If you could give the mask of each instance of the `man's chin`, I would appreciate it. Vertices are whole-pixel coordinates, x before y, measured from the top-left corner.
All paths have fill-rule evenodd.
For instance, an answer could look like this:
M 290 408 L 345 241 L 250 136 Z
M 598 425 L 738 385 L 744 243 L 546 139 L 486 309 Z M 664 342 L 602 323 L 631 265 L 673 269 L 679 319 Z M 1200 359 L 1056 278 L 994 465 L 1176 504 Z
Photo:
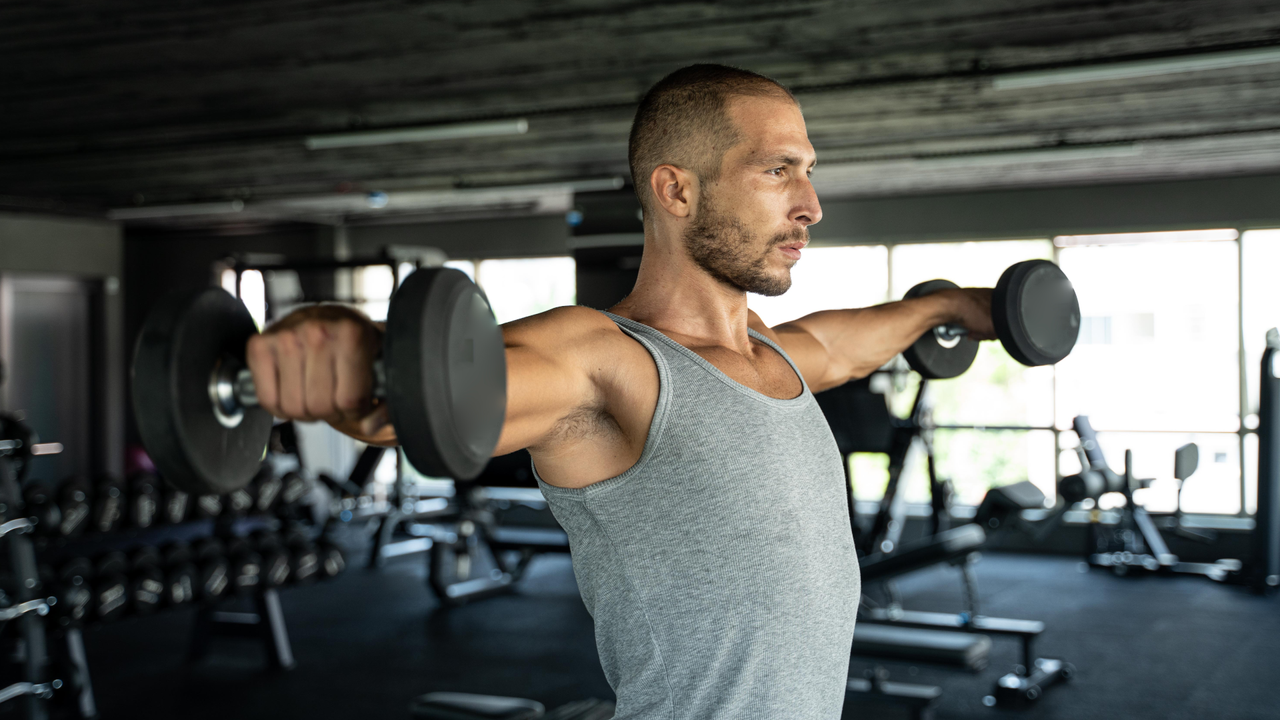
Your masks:
M 748 291 L 752 293 L 768 297 L 774 297 L 782 295 L 788 291 L 792 284 L 789 268 L 781 277 L 777 277 L 759 278 Z

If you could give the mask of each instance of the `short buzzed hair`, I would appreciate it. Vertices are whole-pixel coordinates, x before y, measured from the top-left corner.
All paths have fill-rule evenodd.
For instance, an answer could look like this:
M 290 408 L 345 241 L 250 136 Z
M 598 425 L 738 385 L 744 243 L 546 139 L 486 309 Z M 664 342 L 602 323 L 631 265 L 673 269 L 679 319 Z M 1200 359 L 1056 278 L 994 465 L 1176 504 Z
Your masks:
M 796 102 L 790 91 L 772 79 L 746 70 L 718 64 L 695 64 L 672 72 L 654 85 L 641 100 L 631 130 L 629 142 L 629 164 L 637 196 L 646 212 L 650 209 L 651 193 L 649 179 L 654 169 L 665 163 L 692 171 L 705 183 L 714 182 L 718 176 L 724 153 L 743 139 L 727 112 L 730 99 L 741 96 L 785 98 Z

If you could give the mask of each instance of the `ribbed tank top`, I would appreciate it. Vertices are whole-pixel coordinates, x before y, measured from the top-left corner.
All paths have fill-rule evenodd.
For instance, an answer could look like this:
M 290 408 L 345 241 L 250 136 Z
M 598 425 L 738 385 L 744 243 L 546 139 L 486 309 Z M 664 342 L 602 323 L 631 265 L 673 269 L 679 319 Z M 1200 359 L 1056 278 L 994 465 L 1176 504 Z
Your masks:
M 616 720 L 838 720 L 843 704 L 860 584 L 848 513 L 842 460 L 830 429 L 806 383 L 795 399 L 773 399 L 731 379 L 700 356 L 648 326 L 606 312 L 619 327 L 649 350 L 659 373 L 659 397 L 640 460 L 621 475 L 578 489 L 557 488 L 537 479 L 553 513 L 568 533 L 575 573 L 585 605 L 593 617 L 598 651 L 606 678 L 617 695 Z M 752 330 L 750 336 L 779 352 L 799 375 L 793 361 L 772 341 Z

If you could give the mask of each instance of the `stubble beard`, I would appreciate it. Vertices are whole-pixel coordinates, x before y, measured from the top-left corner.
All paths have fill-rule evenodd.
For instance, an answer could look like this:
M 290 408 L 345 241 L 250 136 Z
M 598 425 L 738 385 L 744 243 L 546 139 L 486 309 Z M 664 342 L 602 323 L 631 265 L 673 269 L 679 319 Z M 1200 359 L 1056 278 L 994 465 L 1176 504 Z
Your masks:
M 791 287 L 790 269 L 778 276 L 769 274 L 767 267 L 769 255 L 779 246 L 808 239 L 807 227 L 777 234 L 765 242 L 739 219 L 721 214 L 716 208 L 709 195 L 704 195 L 696 216 L 684 233 L 684 240 L 691 257 L 697 265 L 718 281 L 743 291 L 768 296 L 783 295 Z

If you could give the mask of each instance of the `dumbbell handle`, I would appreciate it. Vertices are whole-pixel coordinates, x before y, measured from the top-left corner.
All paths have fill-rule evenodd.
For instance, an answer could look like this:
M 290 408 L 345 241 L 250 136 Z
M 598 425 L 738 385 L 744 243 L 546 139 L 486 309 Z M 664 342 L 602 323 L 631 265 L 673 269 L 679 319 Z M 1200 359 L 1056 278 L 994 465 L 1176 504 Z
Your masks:
M 968 329 L 958 324 L 946 324 L 934 327 L 934 332 L 941 341 L 948 341 L 968 336 Z
M 209 395 L 219 418 L 233 418 L 242 412 L 243 408 L 260 406 L 251 371 L 232 358 L 225 358 L 219 362 L 211 376 L 209 386 Z M 372 365 L 374 380 L 373 396 L 377 399 L 384 399 L 386 395 L 386 375 L 382 359 L 376 359 Z

